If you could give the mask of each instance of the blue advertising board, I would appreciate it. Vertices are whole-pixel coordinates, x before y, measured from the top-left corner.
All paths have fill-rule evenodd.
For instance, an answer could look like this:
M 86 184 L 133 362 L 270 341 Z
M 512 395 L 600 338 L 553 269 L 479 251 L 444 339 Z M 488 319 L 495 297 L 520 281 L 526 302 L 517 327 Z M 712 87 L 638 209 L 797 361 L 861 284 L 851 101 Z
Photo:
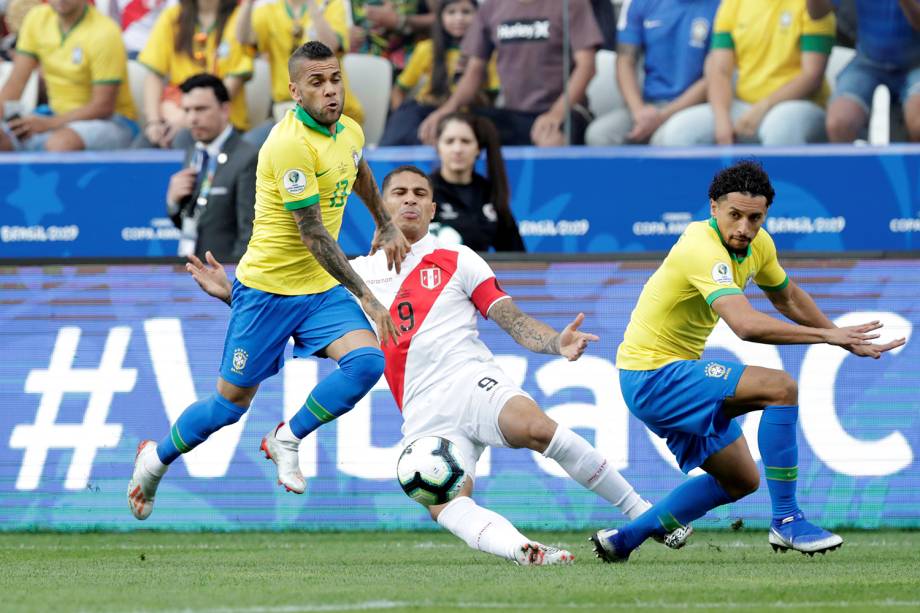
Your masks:
M 673 150 L 647 147 L 546 149 L 506 148 L 513 209 L 528 251 L 547 253 L 597 253 L 666 251 L 690 220 L 708 217 L 708 185 L 715 171 L 741 157 L 758 156 L 772 177 L 777 196 L 766 224 L 781 251 L 920 251 L 920 145 L 905 145 L 877 148 L 828 145 L 785 149 L 745 148 L 705 148 Z M 178 152 L 121 152 L 105 154 L 0 155 L 0 258 L 169 256 L 177 253 L 178 233 L 165 214 L 164 198 L 169 176 L 180 168 L 181 156 Z M 372 219 L 354 195 L 346 210 L 340 241 L 348 254 L 366 253 L 372 234 Z M 367 157 L 378 180 L 398 165 L 412 162 L 430 170 L 435 157 L 429 147 L 368 150 Z
M 257 451 L 262 435 L 300 407 L 315 382 L 331 370 L 329 361 L 289 360 L 280 374 L 264 383 L 246 416 L 176 462 L 162 482 L 153 516 L 142 524 L 130 516 L 125 495 L 137 444 L 145 438 L 161 438 L 187 405 L 213 391 L 229 309 L 203 294 L 179 265 L 0 266 L 0 339 L 5 352 L 0 368 L 4 404 L 0 416 L 0 530 L 27 529 L 153 528 L 210 529 L 300 528 L 310 530 L 435 528 L 424 509 L 403 495 L 394 477 L 399 450 L 401 417 L 383 381 L 351 412 L 303 441 L 300 462 L 309 483 L 306 496 L 292 496 L 276 485 L 273 466 Z M 787 263 L 787 269 L 839 325 L 879 319 L 886 325 L 884 337 L 905 336 L 908 344 L 877 361 L 855 358 L 839 348 L 759 345 L 741 341 L 721 324 L 710 340 L 705 356 L 788 370 L 800 382 L 799 501 L 811 518 L 826 526 L 920 527 L 920 401 L 920 346 L 911 334 L 920 321 L 916 298 L 920 269 L 915 260 L 849 260 Z M 494 262 L 499 280 L 525 310 L 559 329 L 579 310 L 586 314 L 585 328 L 601 337 L 578 362 L 526 352 L 491 322 L 481 321 L 481 335 L 511 379 L 521 384 L 551 417 L 585 435 L 644 496 L 656 501 L 684 479 L 662 442 L 630 415 L 621 397 L 613 356 L 642 285 L 654 268 L 655 262 L 527 262 Z M 607 504 L 566 477 L 554 462 L 526 450 L 492 449 L 477 465 L 476 497 L 524 528 L 599 528 L 622 519 Z M 766 487 L 741 502 L 721 508 L 696 525 L 725 527 L 736 518 L 763 528 L 770 518 Z M 741 420 L 756 459 L 758 412 Z M 765 296 L 748 291 L 756 308 L 771 309 Z

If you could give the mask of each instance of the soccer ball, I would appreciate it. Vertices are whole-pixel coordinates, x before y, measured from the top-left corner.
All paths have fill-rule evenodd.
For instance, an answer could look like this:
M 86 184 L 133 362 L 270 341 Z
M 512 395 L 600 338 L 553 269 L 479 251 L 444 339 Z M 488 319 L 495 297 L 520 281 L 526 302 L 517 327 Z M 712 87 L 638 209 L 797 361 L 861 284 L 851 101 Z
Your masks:
M 437 436 L 426 436 L 413 441 L 403 451 L 397 463 L 397 476 L 402 489 L 409 497 L 426 506 L 441 504 L 451 501 L 458 494 L 464 483 L 466 473 L 456 446 L 448 440 Z

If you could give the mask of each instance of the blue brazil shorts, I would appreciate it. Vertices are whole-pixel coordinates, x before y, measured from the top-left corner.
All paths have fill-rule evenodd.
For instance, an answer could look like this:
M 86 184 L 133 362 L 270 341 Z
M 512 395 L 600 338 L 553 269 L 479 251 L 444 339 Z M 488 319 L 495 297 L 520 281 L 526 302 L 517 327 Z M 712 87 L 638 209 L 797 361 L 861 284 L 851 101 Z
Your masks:
M 270 293 L 248 287 L 235 280 L 233 284 L 231 316 L 225 341 L 220 371 L 221 377 L 232 384 L 242 387 L 254 386 L 280 371 L 284 363 L 284 351 L 289 338 L 294 338 L 294 357 L 307 357 L 318 354 L 334 341 L 354 330 L 372 330 L 368 320 L 354 297 L 343 286 L 337 286 L 325 292 L 307 295 L 289 296 Z
M 653 432 L 666 440 L 680 467 L 685 473 L 701 465 L 708 457 L 732 443 L 742 434 L 740 426 L 732 419 L 725 418 L 721 410 L 724 399 L 733 396 L 745 366 L 739 363 L 716 360 L 682 360 L 651 371 L 619 370 L 619 377 L 623 397 L 631 412 Z

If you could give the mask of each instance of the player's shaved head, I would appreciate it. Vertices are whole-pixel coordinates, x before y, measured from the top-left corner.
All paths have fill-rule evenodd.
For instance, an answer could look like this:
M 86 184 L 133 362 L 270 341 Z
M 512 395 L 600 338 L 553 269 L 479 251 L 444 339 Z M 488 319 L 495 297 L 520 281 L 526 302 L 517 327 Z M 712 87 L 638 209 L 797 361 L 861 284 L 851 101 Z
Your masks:
M 290 80 L 289 89 L 292 99 L 319 125 L 327 127 L 331 132 L 342 115 L 345 97 L 343 77 L 338 59 L 329 47 L 317 41 L 310 41 L 295 50 L 290 58 L 288 67 Z
M 309 41 L 296 49 L 289 58 L 288 67 L 290 81 L 297 81 L 301 71 L 308 62 L 320 60 L 328 60 L 335 57 L 334 53 L 329 47 L 322 43 L 317 41 Z

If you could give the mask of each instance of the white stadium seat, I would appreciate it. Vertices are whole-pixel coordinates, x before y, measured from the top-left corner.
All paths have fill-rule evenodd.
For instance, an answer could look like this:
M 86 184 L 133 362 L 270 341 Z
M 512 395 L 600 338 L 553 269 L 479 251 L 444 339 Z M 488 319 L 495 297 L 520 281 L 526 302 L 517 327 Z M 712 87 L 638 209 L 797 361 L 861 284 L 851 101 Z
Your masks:
M 38 99 L 38 71 L 33 71 L 28 80 L 20 98 L 20 102 L 23 113 L 29 113 L 35 109 Z M 6 82 L 12 72 L 13 62 L 4 61 L 0 63 L 0 88 Z
M 251 128 L 255 128 L 270 117 L 272 104 L 270 68 L 267 60 L 261 56 L 254 60 L 252 79 L 245 83 L 245 93 L 248 116 Z
M 145 123 L 144 102 L 144 83 L 146 76 L 150 73 L 149 69 L 139 62 L 135 60 L 129 60 L 127 65 L 128 83 L 135 105 L 138 117 L 138 125 L 143 128 Z
M 363 127 L 367 145 L 376 145 L 382 137 L 389 108 L 390 96 L 392 84 L 392 67 L 389 61 L 375 56 L 349 53 L 344 56 L 344 69 L 353 93 L 357 96 L 363 107 L 365 118 Z

